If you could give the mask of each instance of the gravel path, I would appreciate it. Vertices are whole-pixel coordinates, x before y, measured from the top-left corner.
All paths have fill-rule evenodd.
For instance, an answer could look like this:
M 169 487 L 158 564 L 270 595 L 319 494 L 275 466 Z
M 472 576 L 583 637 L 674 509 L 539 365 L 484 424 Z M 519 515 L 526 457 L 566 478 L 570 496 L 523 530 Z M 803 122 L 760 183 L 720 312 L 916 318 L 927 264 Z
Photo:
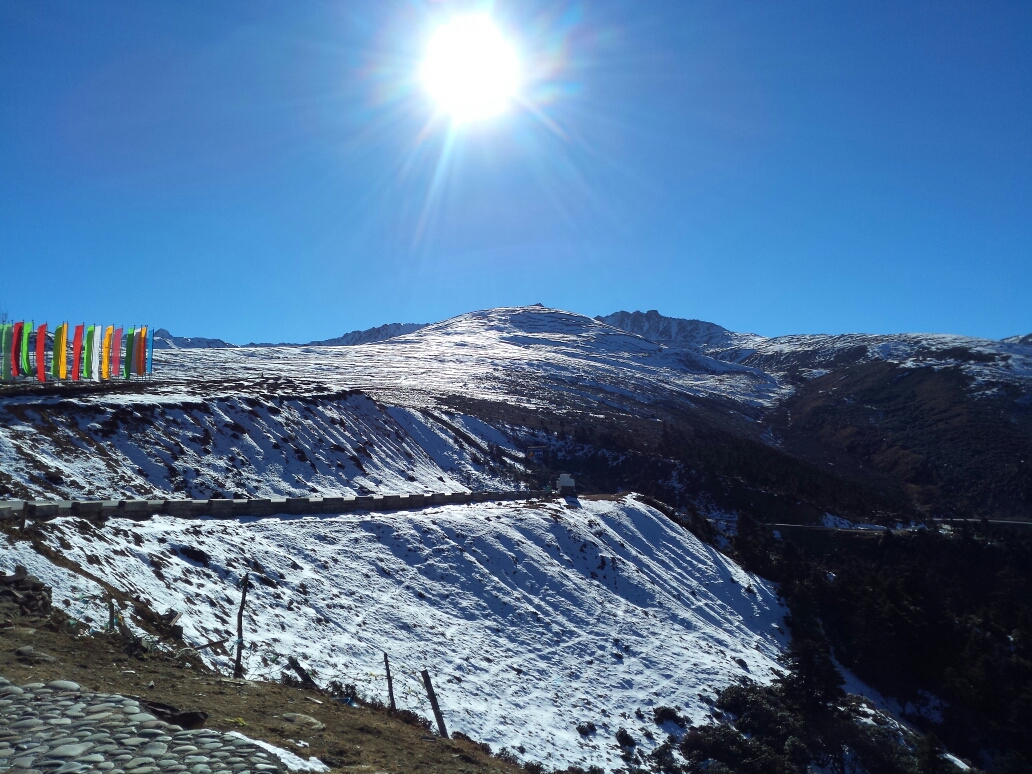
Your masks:
M 15 774 L 83 774 L 94 771 L 110 774 L 166 774 L 281 774 L 287 770 L 277 757 L 247 740 L 209 729 L 186 730 L 159 720 L 144 711 L 136 701 L 122 696 L 84 691 L 75 682 L 63 681 L 29 684 L 19 687 L 0 676 L 0 771 Z

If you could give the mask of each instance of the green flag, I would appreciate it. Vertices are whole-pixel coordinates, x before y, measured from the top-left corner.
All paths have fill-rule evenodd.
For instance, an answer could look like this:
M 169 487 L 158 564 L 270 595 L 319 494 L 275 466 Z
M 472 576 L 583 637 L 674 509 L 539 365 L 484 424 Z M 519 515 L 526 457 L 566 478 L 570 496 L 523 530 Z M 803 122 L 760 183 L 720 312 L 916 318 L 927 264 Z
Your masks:
M 0 328 L 0 357 L 2 357 L 2 369 L 0 369 L 0 377 L 4 381 L 8 381 L 12 379 L 11 360 L 11 352 L 13 344 L 13 324 L 5 323 Z
M 25 375 L 30 375 L 32 371 L 29 360 L 29 340 L 35 324 L 31 321 L 26 323 L 22 333 L 21 344 L 21 372 Z
M 128 333 L 126 339 L 125 359 L 123 373 L 125 379 L 129 379 L 132 374 L 133 352 L 134 340 L 136 330 L 134 326 Z
M 52 345 L 51 362 L 51 376 L 55 379 L 59 379 L 59 359 L 58 350 L 61 337 L 62 328 L 62 324 L 58 324 L 54 330 L 54 336 Z
M 93 360 L 94 338 L 95 325 L 88 325 L 84 341 L 85 348 L 85 352 L 83 361 L 84 365 L 84 373 L 83 378 L 86 380 L 91 380 L 93 375 Z

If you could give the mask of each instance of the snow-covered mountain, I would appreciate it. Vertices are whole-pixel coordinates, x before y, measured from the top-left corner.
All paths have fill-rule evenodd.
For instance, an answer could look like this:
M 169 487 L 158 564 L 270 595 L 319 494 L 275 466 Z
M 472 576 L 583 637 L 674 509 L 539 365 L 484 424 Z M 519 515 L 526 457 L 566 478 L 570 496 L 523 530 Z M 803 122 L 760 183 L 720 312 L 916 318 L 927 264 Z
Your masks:
M 641 336 L 655 342 L 675 346 L 703 348 L 707 347 L 722 348 L 744 345 L 751 340 L 761 338 L 751 334 L 734 333 L 714 323 L 693 319 L 674 318 L 661 315 L 657 310 L 650 310 L 644 313 L 620 311 L 606 316 L 596 316 L 596 320 Z
M 1027 513 L 1031 500 L 1032 404 L 1032 345 L 923 334 L 759 337 L 649 314 L 612 317 L 670 343 L 660 343 L 580 314 L 531 305 L 473 312 L 362 346 L 300 346 L 168 349 L 155 352 L 156 380 L 117 385 L 52 389 L 0 399 L 0 497 L 140 496 L 173 492 L 204 497 L 213 491 L 270 494 L 401 492 L 447 487 L 516 486 L 536 474 L 522 457 L 528 444 L 555 448 L 550 465 L 566 465 L 597 489 L 642 488 L 677 502 L 717 503 L 721 509 L 751 509 L 758 517 L 796 502 L 804 511 L 777 517 L 818 521 L 828 509 L 863 519 L 870 508 L 911 518 L 911 509 L 954 512 Z
M 296 653 L 324 680 L 341 676 L 382 697 L 382 650 L 397 663 L 403 703 L 425 712 L 414 672 L 427 666 L 435 675 L 452 728 L 554 765 L 617 765 L 614 732 L 623 726 L 648 750 L 671 729 L 650 728 L 648 709 L 655 704 L 679 705 L 696 723 L 704 721 L 712 692 L 739 677 L 769 680 L 779 648 L 779 608 L 772 589 L 627 491 L 646 493 L 688 511 L 792 523 L 885 522 L 940 515 L 1032 516 L 1032 345 L 944 335 L 755 336 L 648 313 L 597 318 L 535 306 L 476 311 L 361 346 L 320 345 L 161 349 L 152 380 L 0 389 L 0 497 L 92 498 L 393 493 L 536 487 L 566 471 L 598 499 L 432 508 L 417 512 L 260 520 L 109 522 L 101 527 L 66 518 L 38 528 L 42 546 L 64 553 L 59 568 L 21 542 L 2 552 L 44 578 L 77 617 L 103 621 L 104 583 L 158 608 L 182 611 L 185 636 L 194 644 L 229 636 L 237 583 L 246 567 L 261 576 L 249 608 L 248 673 L 275 679 L 286 653 Z M 205 656 L 225 668 L 225 653 Z M 531 460 L 528 446 L 546 451 Z
M 251 343 L 245 346 L 252 347 L 314 346 L 353 346 L 387 340 L 393 337 L 416 331 L 426 326 L 426 323 L 390 323 L 363 330 L 352 331 L 341 336 L 323 340 L 312 341 L 307 344 L 295 344 L 287 342 L 275 344 L 271 343 Z
M 153 333 L 154 345 L 155 350 L 166 349 L 225 348 L 231 348 L 236 346 L 220 339 L 199 337 L 187 337 L 173 336 L 167 329 L 159 328 Z
M 384 325 L 343 334 L 342 336 L 319 341 L 310 342 L 311 345 L 336 345 L 351 346 L 382 341 L 398 336 L 414 332 L 426 326 L 426 323 L 390 323 Z
M 750 333 L 736 333 L 709 322 L 662 316 L 655 309 L 647 312 L 619 312 L 595 319 L 658 343 L 694 349 L 718 360 L 757 367 L 779 377 L 792 374 L 810 377 L 827 373 L 828 369 L 872 361 L 887 361 L 908 367 L 960 365 L 965 372 L 982 381 L 1023 381 L 1032 376 L 1032 336 L 1007 338 L 999 341 L 947 334 L 811 334 L 765 337 Z
M 645 402 L 664 395 L 689 400 L 693 397 L 730 398 L 752 406 L 770 404 L 779 390 L 777 383 L 759 370 L 727 363 L 693 352 L 665 347 L 575 313 L 540 307 L 510 307 L 467 313 L 360 349 L 318 346 L 235 349 L 231 352 L 198 351 L 157 360 L 166 379 L 192 384 L 232 374 L 237 378 L 276 377 L 302 383 L 363 389 L 387 401 L 406 400 L 419 393 L 423 400 L 458 395 L 482 399 L 513 401 L 529 406 L 576 401 L 580 395 L 603 396 L 615 401 L 627 398 Z
M 494 349 L 493 356 L 502 352 L 503 345 L 514 343 L 553 348 L 580 360 L 588 359 L 570 352 L 571 345 L 603 355 L 641 350 L 641 345 L 625 345 L 591 323 L 598 323 L 624 331 L 671 350 L 687 350 L 705 358 L 681 354 L 683 370 L 699 370 L 720 373 L 722 368 L 711 360 L 755 368 L 774 377 L 812 378 L 836 367 L 878 360 L 914 367 L 931 364 L 958 365 L 980 381 L 1014 381 L 1032 377 L 1032 334 L 997 341 L 949 334 L 806 334 L 771 337 L 735 332 L 706 321 L 668 317 L 655 310 L 630 312 L 622 311 L 590 320 L 585 316 L 535 305 L 531 307 L 505 308 L 475 312 L 433 324 L 391 323 L 304 345 L 259 343 L 246 345 L 248 349 L 263 348 L 304 347 L 308 356 L 319 354 L 308 348 L 370 344 L 388 341 L 402 346 L 401 357 L 414 361 L 425 359 L 411 345 L 429 354 L 472 345 L 472 338 L 481 339 L 480 324 L 484 335 L 494 339 L 493 345 L 477 345 L 478 352 Z M 221 349 L 238 347 L 218 339 L 173 336 L 165 329 L 155 331 L 155 349 Z M 710 389 L 697 383 L 692 390 L 710 395 L 724 394 L 739 400 L 744 392 L 727 387 L 726 380 Z M 306 360 L 271 352 L 263 359 L 273 368 L 287 360 Z M 525 358 L 516 356 L 505 366 L 516 369 Z M 411 339 L 407 336 L 429 328 L 427 337 Z M 749 396 L 761 403 L 770 403 L 761 394 Z M 545 358 L 530 358 L 536 367 Z M 643 364 L 659 364 L 657 359 Z
M 63 559 L 59 567 L 35 552 L 28 541 L 4 545 L 1 571 L 18 562 L 53 587 L 53 599 L 73 617 L 98 627 L 107 620 L 107 584 L 159 612 L 180 611 L 185 640 L 195 646 L 236 636 L 233 621 L 243 572 L 253 573 L 245 614 L 246 672 L 250 678 L 279 680 L 287 656 L 297 656 L 323 685 L 331 678 L 358 685 L 366 696 L 386 699 L 383 653 L 389 653 L 399 707 L 431 715 L 417 672 L 426 667 L 432 674 L 448 727 L 500 748 L 519 749 L 551 768 L 599 765 L 609 771 L 622 766 L 615 731 L 625 727 L 647 752 L 679 728 L 654 725 L 652 708 L 675 705 L 696 725 L 706 721 L 714 693 L 742 676 L 769 683 L 784 643 L 782 607 L 773 588 L 647 505 L 628 498 L 440 507 L 411 512 L 237 521 L 191 521 L 159 516 L 143 523 L 114 519 L 97 528 L 76 519 L 59 519 L 41 526 L 40 540 Z M 228 651 L 201 655 L 224 672 L 232 669 Z M 576 726 L 589 723 L 596 729 L 579 733 Z
M 518 439 L 523 432 L 451 407 L 458 398 L 527 408 L 584 412 L 600 407 L 638 413 L 659 402 L 717 401 L 738 413 L 773 403 L 782 387 L 762 372 L 683 350 L 672 350 L 574 313 L 531 307 L 474 312 L 391 339 L 358 347 L 324 346 L 156 350 L 155 371 L 162 379 L 60 398 L 60 393 L 26 396 L 0 401 L 0 496 L 29 497 L 47 494 L 67 497 L 146 496 L 168 491 L 203 497 L 212 492 L 270 495 L 373 492 L 384 493 L 515 485 L 523 470 Z

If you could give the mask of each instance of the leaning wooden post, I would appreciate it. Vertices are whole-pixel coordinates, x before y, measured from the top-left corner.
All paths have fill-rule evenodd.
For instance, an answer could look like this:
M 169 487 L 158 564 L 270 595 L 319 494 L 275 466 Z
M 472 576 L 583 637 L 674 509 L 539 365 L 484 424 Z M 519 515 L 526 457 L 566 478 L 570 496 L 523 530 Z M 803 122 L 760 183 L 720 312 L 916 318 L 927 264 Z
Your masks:
M 243 678 L 242 658 L 243 646 L 243 615 L 249 583 L 249 573 L 245 573 L 242 585 L 242 594 L 237 617 L 237 649 L 233 677 L 237 679 Z
M 425 686 L 435 717 L 439 730 L 441 738 L 449 738 L 441 711 L 431 681 L 428 671 L 425 669 L 421 671 L 421 676 Z
M 317 691 L 320 690 L 318 686 L 309 674 L 300 664 L 294 656 L 288 656 L 288 665 L 296 672 L 301 679 L 304 687 Z
M 392 678 L 389 665 L 388 656 L 386 652 L 384 652 L 384 661 L 387 679 L 387 683 L 389 698 L 389 704 L 391 712 L 396 712 L 396 707 Z

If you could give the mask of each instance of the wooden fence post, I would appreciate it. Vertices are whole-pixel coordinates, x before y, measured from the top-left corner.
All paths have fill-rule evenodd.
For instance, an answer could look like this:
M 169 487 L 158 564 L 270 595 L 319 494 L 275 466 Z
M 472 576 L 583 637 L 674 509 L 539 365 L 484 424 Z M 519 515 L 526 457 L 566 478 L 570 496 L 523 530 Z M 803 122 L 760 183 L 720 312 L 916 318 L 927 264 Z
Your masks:
M 249 573 L 245 573 L 242 585 L 242 595 L 237 617 L 237 646 L 233 677 L 237 679 L 243 678 L 242 660 L 243 644 L 243 615 L 249 583 Z
M 288 665 L 298 674 L 305 688 L 317 691 L 320 690 L 318 685 L 304 668 L 300 664 L 294 656 L 288 656 Z
M 390 712 L 396 712 L 396 706 L 392 680 L 387 653 L 385 651 L 384 656 L 384 661 L 387 679 L 387 683 L 389 699 Z
M 421 676 L 425 686 L 435 717 L 439 730 L 440 736 L 445 739 L 449 738 L 435 692 L 434 691 L 428 671 L 425 669 L 421 671 Z

